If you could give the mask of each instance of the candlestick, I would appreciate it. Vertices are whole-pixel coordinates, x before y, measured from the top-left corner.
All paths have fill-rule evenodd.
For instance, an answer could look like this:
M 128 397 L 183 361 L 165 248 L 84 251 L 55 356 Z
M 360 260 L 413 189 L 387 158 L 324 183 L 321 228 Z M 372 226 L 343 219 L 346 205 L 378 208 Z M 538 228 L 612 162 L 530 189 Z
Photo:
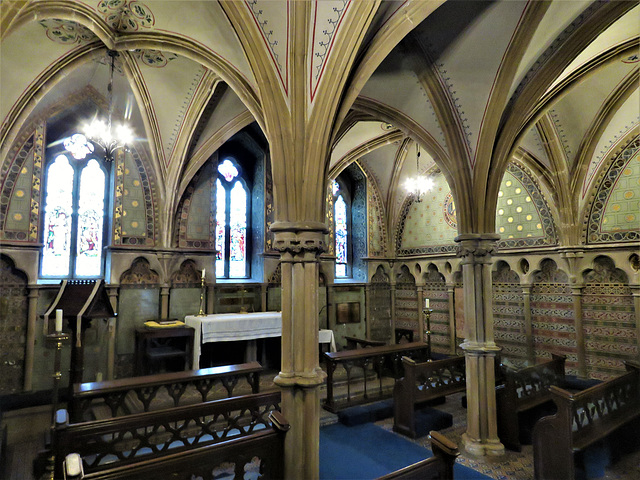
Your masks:
M 52 417 L 50 429 L 52 442 L 51 449 L 51 454 L 48 459 L 47 471 L 47 479 L 53 480 L 55 478 L 60 478 L 58 470 L 61 462 L 57 462 L 55 455 L 56 447 L 54 443 L 58 441 L 55 433 L 57 422 L 57 413 L 59 397 L 59 383 L 62 377 L 61 366 L 61 351 L 63 343 L 70 339 L 69 335 L 58 331 L 47 336 L 47 341 L 55 344 L 53 380 L 52 399 Z M 58 313 L 60 313 L 60 323 L 62 320 L 62 310 L 58 309 L 56 312 L 56 324 L 58 319 Z
M 204 311 L 205 304 L 206 288 L 204 273 L 204 268 L 203 270 L 203 274 L 201 278 L 201 290 L 200 297 L 199 312 L 194 316 L 206 316 L 206 313 Z
M 431 309 L 427 307 L 423 311 L 425 318 L 425 331 L 424 333 L 426 337 L 427 345 L 427 353 L 428 361 L 431 361 L 431 338 L 430 319 Z M 425 303 L 428 303 L 428 298 L 427 300 Z
M 63 323 L 63 310 L 61 309 L 56 309 L 55 324 L 55 330 L 56 332 L 60 332 L 62 331 Z

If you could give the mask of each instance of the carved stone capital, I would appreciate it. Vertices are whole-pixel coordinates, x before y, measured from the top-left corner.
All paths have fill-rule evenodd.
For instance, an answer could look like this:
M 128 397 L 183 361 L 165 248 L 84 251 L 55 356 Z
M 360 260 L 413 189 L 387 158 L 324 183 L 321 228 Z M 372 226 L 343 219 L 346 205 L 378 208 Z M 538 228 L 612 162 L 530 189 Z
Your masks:
M 454 240 L 459 244 L 457 248 L 457 255 L 463 258 L 463 264 L 468 263 L 491 263 L 491 257 L 495 251 L 497 242 L 501 236 L 495 234 L 464 234 L 457 236 Z
M 289 255 L 293 257 L 308 256 L 315 260 L 318 255 L 326 250 L 325 240 L 324 236 L 328 231 L 325 224 L 317 222 L 276 222 L 271 225 L 271 230 L 274 234 L 275 238 L 273 247 L 283 255 Z

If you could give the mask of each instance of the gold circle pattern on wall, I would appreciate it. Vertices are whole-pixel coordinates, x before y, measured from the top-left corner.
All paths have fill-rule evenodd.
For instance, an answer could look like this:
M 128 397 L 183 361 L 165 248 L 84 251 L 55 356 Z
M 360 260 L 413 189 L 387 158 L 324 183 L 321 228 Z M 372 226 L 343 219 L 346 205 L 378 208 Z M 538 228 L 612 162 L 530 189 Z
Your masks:
M 506 171 L 500 189 L 502 196 L 499 195 L 496 212 L 496 231 L 503 234 L 503 238 L 515 238 L 515 239 L 535 237 L 540 237 L 542 233 L 535 225 L 543 223 L 536 207 L 526 189 L 519 178 L 509 171 Z

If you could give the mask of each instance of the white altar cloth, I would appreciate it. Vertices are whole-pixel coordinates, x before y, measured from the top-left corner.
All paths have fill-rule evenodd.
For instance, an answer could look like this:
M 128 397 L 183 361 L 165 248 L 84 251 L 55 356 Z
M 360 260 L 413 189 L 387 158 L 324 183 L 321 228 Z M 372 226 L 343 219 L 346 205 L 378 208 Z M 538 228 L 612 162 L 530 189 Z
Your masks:
M 211 314 L 204 316 L 198 316 L 190 315 L 185 317 L 185 324 L 194 328 L 193 365 L 197 368 L 200 363 L 201 347 L 203 343 L 226 341 L 251 340 L 262 338 L 279 337 L 282 333 L 282 317 L 281 312 L 254 312 L 250 313 Z M 333 330 L 319 330 L 319 343 L 329 343 L 331 353 L 336 351 L 335 339 Z M 255 344 L 247 347 L 247 360 L 255 359 Z

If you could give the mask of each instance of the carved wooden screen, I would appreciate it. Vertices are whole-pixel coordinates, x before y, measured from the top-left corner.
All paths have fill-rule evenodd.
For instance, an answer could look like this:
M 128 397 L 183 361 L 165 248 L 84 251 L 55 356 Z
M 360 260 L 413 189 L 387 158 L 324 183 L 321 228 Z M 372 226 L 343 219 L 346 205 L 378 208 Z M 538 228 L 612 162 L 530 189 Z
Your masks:
M 27 321 L 27 307 L 28 303 L 27 280 L 26 276 L 14 268 L 13 262 L 6 256 L 0 254 L 0 319 L 3 319 L 0 323 L 0 395 L 22 392 L 23 385 L 25 344 Z
M 371 339 L 376 340 L 389 341 L 391 338 L 391 294 L 389 278 L 381 266 L 377 270 L 371 280 L 370 287 L 370 335 Z
M 396 280 L 395 301 L 395 327 L 412 330 L 414 333 L 414 339 L 420 339 L 418 311 L 417 294 L 415 279 L 406 266 L 403 266 Z
M 450 338 L 452 334 L 449 323 L 449 300 L 446 283 L 443 275 L 436 270 L 430 270 L 425 276 L 424 297 L 430 299 L 430 307 L 432 310 L 430 317 L 431 339 L 432 351 L 439 353 L 447 353 L 450 349 Z M 416 340 L 422 338 L 418 334 Z

